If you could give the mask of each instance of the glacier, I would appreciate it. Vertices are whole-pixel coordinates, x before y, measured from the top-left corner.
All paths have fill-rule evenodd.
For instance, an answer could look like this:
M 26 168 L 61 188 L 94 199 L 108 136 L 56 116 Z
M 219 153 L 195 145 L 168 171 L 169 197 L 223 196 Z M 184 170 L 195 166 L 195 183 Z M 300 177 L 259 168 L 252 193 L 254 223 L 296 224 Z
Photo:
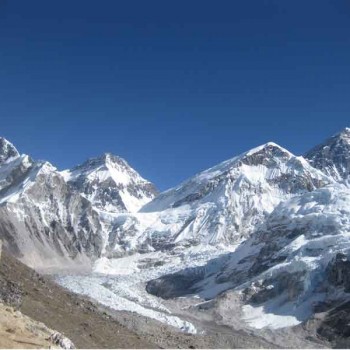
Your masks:
M 350 284 L 347 269 L 350 262 L 350 188 L 349 183 L 350 163 L 350 129 L 347 128 L 301 156 L 297 156 L 272 141 L 247 151 L 198 174 L 169 190 L 159 193 L 154 185 L 145 179 L 122 158 L 109 153 L 90 159 L 71 169 L 61 171 L 46 161 L 34 161 L 30 156 L 22 154 L 6 139 L 0 137 L 0 235 L 6 249 L 28 265 L 47 273 L 53 273 L 58 283 L 75 292 L 86 295 L 113 309 L 130 311 L 155 319 L 188 333 L 199 333 L 203 331 L 199 315 L 203 308 L 220 316 L 223 324 L 250 329 L 274 329 L 294 327 L 311 319 L 322 305 L 330 304 L 335 305 L 349 300 Z M 229 312 L 241 321 L 239 325 Z M 226 300 L 235 300 L 230 304 Z

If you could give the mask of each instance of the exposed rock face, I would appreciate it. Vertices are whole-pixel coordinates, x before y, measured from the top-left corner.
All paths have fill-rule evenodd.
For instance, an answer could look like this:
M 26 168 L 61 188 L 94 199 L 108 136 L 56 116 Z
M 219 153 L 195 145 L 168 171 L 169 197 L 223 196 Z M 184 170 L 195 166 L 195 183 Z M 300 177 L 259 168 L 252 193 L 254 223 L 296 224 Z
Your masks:
M 19 154 L 16 148 L 8 141 L 4 138 L 0 137 L 0 164 L 1 164 L 12 158 L 18 157 L 20 155 Z
M 59 346 L 60 348 L 65 349 L 75 349 L 75 347 L 71 340 L 66 337 L 60 333 L 58 332 L 53 332 L 49 338 L 52 343 Z
M 149 281 L 146 285 L 146 291 L 149 293 L 164 299 L 169 299 L 179 297 L 196 292 L 194 287 L 196 282 L 200 281 L 203 277 L 203 273 L 200 273 L 200 269 L 194 269 L 190 271 L 185 271 L 182 273 L 177 273 L 170 275 L 166 275 L 154 280 Z
M 116 213 L 127 212 L 135 212 L 148 202 L 154 198 L 158 192 L 153 184 L 141 177 L 135 170 L 130 167 L 124 159 L 106 152 L 102 157 L 90 159 L 81 165 L 76 167 L 71 170 L 62 172 L 62 173 L 71 186 L 85 197 L 98 209 L 103 211 Z
M 334 348 L 347 349 L 350 345 L 350 303 L 348 300 L 347 302 L 343 302 L 327 311 L 323 320 L 322 320 L 317 328 L 318 335 L 326 339 L 331 342 Z
M 342 131 L 306 153 L 304 158 L 308 159 L 313 166 L 321 170 L 326 174 L 332 177 L 337 181 L 348 178 L 350 173 L 350 128 L 346 128 Z
M 15 255 L 19 257 L 30 266 L 39 267 L 64 266 L 74 261 L 82 263 L 100 256 L 102 245 L 101 226 L 98 215 L 93 209 L 90 202 L 77 193 L 72 191 L 58 171 L 50 163 L 35 163 L 27 156 L 20 156 L 0 167 L 0 235 L 4 242 L 4 246 Z
M 253 282 L 250 287 L 244 289 L 243 293 L 245 298 L 245 302 L 258 305 L 264 303 L 269 300 L 277 297 L 285 293 L 286 296 L 284 301 L 289 302 L 295 300 L 304 290 L 304 285 L 303 281 L 304 275 L 303 271 L 297 271 L 299 272 L 291 273 L 287 272 L 283 274 L 277 276 L 276 278 L 266 279 L 262 281 L 258 280 Z
M 339 286 L 343 287 L 345 292 L 350 293 L 350 262 L 347 256 L 341 253 L 337 253 L 335 257 L 328 265 L 326 271 L 328 278 L 329 282 L 333 285 L 339 287 Z

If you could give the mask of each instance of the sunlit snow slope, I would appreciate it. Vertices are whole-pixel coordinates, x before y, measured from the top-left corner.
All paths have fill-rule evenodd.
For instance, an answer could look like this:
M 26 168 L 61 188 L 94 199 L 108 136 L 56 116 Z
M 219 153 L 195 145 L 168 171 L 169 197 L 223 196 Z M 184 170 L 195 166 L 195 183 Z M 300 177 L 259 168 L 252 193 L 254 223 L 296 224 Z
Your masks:
M 108 250 L 117 252 L 138 250 L 145 251 L 161 249 L 170 249 L 177 245 L 190 245 L 202 243 L 216 245 L 222 245 L 231 244 L 246 238 L 254 229 L 279 203 L 299 194 L 311 191 L 333 181 L 320 171 L 310 166 L 304 158 L 295 156 L 281 147 L 273 143 L 268 143 L 220 164 L 193 177 L 179 186 L 160 194 L 154 200 L 143 206 L 139 213 L 132 215 L 121 215 L 110 217 L 112 224 Z

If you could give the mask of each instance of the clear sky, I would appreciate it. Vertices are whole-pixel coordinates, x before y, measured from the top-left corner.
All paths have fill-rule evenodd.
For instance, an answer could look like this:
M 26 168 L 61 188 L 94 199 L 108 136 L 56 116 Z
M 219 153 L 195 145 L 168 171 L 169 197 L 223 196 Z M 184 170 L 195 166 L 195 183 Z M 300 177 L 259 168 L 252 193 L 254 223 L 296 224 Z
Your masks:
M 216 1 L 194 0 L 178 1 L 130 0 L 125 1 L 109 0 L 0 0 L 0 134 L 14 143 L 20 151 L 31 155 L 36 159 L 47 159 L 62 170 L 107 151 L 123 157 L 144 176 L 163 189 L 173 186 L 197 172 L 260 144 L 273 140 L 298 155 L 350 123 L 350 0 L 220 0 Z

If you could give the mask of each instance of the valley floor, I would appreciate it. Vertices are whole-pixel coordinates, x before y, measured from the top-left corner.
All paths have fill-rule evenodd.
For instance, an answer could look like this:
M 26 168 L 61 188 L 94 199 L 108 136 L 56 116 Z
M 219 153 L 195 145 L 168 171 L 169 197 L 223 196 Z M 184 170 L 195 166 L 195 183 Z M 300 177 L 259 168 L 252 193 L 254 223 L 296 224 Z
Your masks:
M 312 334 L 301 327 L 295 327 L 286 329 L 262 330 L 250 328 L 248 322 L 244 322 L 239 301 L 231 292 L 224 293 L 222 297 L 217 298 L 212 301 L 205 302 L 205 296 L 214 295 L 225 289 L 225 284 L 218 285 L 212 284 L 203 292 L 189 296 L 186 287 L 186 280 L 180 279 L 174 283 L 175 287 L 169 299 L 165 300 L 154 295 L 147 293 L 146 286 L 147 282 L 165 275 L 188 269 L 196 272 L 188 275 L 192 283 L 197 271 L 199 275 L 208 259 L 213 262 L 205 267 L 208 274 L 217 264 L 221 265 L 226 258 L 229 251 L 215 249 L 211 247 L 192 247 L 186 250 L 173 251 L 170 255 L 165 252 L 158 252 L 143 254 L 136 254 L 117 259 L 101 259 L 94 265 L 94 273 L 84 274 L 57 275 L 55 278 L 58 283 L 74 292 L 88 297 L 100 303 L 100 307 L 128 328 L 137 330 L 143 339 L 149 339 L 158 346 L 167 348 L 171 347 L 222 348 L 272 348 L 276 347 L 303 348 L 318 348 L 327 347 L 327 343 L 320 340 L 316 334 Z M 132 311 L 132 317 L 125 317 L 120 315 L 129 315 Z
M 222 316 L 215 307 L 203 311 L 190 307 L 201 300 L 190 298 L 182 298 L 166 301 L 158 300 L 159 305 L 170 310 L 172 316 L 189 323 L 196 329 L 196 334 L 187 334 L 172 326 L 134 312 L 113 309 L 86 297 L 77 295 L 54 283 L 51 276 L 41 276 L 9 255 L 4 252 L 1 259 L 0 270 L 0 280 L 14 283 L 21 291 L 21 302 L 19 306 L 20 312 L 34 320 L 42 322 L 47 326 L 60 332 L 72 340 L 77 348 L 279 348 L 285 343 L 287 347 L 322 348 L 328 344 L 315 341 L 315 337 L 305 341 L 305 332 L 301 329 L 299 333 L 291 332 L 273 332 L 269 334 L 245 329 L 235 329 L 222 322 Z M 233 300 L 228 297 L 225 302 L 231 305 Z M 8 343 L 6 347 L 16 347 Z M 31 346 L 22 344 L 26 348 Z

